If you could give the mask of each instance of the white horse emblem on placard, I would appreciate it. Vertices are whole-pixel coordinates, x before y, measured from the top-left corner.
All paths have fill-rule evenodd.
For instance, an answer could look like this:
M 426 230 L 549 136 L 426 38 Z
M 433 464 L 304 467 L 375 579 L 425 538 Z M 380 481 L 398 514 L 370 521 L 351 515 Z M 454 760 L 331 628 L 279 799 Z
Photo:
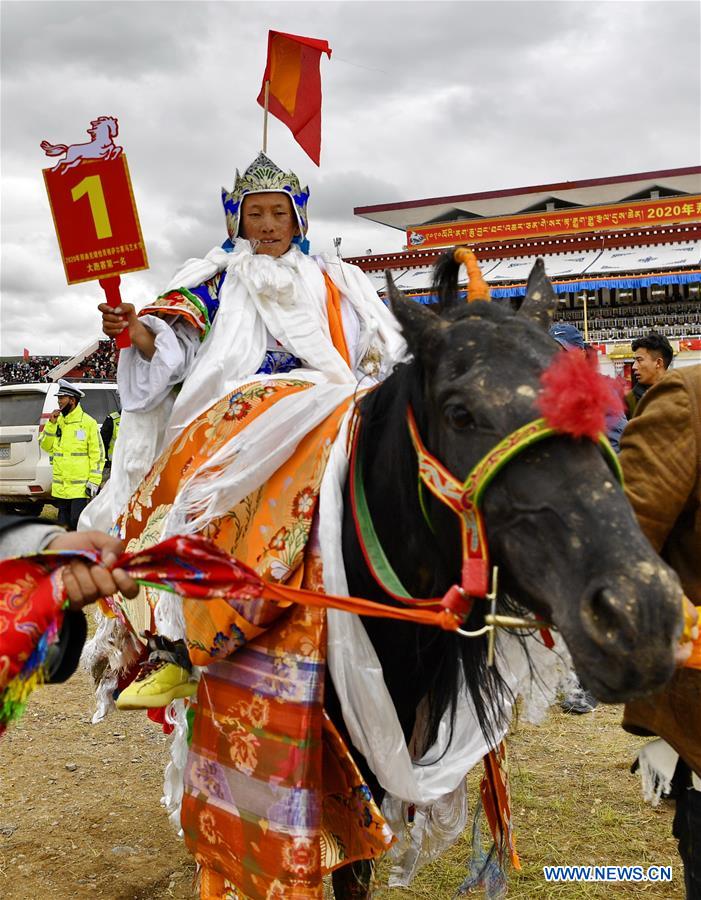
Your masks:
M 118 134 L 118 120 L 113 117 L 101 116 L 92 121 L 87 133 L 92 137 L 92 141 L 84 143 L 70 145 L 58 144 L 54 145 L 42 140 L 40 147 L 49 156 L 57 156 L 65 154 L 65 157 L 56 164 L 51 171 L 64 173 L 78 165 L 83 160 L 99 159 L 110 160 L 115 159 L 123 153 L 123 147 L 115 145 L 113 138 Z

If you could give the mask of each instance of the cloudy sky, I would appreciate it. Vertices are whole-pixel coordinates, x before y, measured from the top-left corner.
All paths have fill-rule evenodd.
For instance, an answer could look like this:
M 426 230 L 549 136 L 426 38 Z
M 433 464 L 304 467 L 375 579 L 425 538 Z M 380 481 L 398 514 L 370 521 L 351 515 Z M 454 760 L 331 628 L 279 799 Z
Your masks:
M 699 162 L 701 93 L 698 76 L 700 9 L 698 2 L 507 2 L 322 2 L 113 2 L 35 2 L 2 0 L 1 128 L 2 178 L 0 353 L 73 353 L 98 336 L 101 290 L 96 282 L 67 287 L 40 170 L 53 163 L 39 149 L 40 140 L 69 144 L 85 141 L 89 121 L 99 115 L 116 115 L 120 124 L 119 142 L 126 150 L 151 269 L 122 278 L 122 297 L 140 306 L 159 293 L 182 260 L 203 255 L 226 237 L 219 187 L 232 187 L 236 167 L 245 168 L 262 146 L 262 110 L 255 104 L 265 64 L 268 28 L 326 39 L 334 51 L 331 60 L 322 58 L 323 116 L 321 167 L 317 169 L 278 120 L 270 121 L 268 154 L 284 168 L 293 168 L 311 189 L 309 235 L 314 253 L 332 249 L 332 238 L 341 236 L 344 256 L 401 249 L 404 233 L 354 217 L 355 206 L 693 165 Z

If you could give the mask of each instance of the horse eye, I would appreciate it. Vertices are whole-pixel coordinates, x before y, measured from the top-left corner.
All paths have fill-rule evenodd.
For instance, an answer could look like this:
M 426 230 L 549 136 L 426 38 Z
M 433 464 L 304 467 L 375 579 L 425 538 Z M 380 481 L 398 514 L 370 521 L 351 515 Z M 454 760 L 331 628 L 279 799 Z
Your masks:
M 463 406 L 455 404 L 451 404 L 444 408 L 444 416 L 448 424 L 453 428 L 459 430 L 464 429 L 474 424 L 474 420 L 469 410 Z

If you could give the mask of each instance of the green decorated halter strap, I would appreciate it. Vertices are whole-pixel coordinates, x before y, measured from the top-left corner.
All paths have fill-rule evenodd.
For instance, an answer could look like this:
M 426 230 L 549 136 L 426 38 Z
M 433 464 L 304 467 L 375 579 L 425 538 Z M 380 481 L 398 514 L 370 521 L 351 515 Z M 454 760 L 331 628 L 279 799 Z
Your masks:
M 469 597 L 485 597 L 489 589 L 489 558 L 484 520 L 480 507 L 485 491 L 497 474 L 516 456 L 534 444 L 559 434 L 544 418 L 536 419 L 513 431 L 479 460 L 461 484 L 425 447 L 421 439 L 412 409 L 408 407 L 407 415 L 408 428 L 417 456 L 420 482 L 442 502 L 450 507 L 460 519 L 463 556 L 462 589 Z M 622 484 L 623 476 L 618 459 L 606 436 L 601 433 L 598 444 L 617 478 Z
M 534 420 L 510 433 L 476 463 L 463 482 L 458 481 L 425 447 L 421 439 L 412 409 L 407 410 L 408 428 L 418 459 L 419 482 L 456 513 L 460 521 L 463 560 L 462 573 L 462 586 L 451 588 L 444 598 L 416 599 L 409 594 L 388 560 L 377 535 L 368 506 L 362 473 L 363 462 L 357 448 L 360 423 L 356 426 L 351 455 L 350 476 L 351 504 L 360 546 L 367 565 L 376 581 L 388 595 L 406 604 L 450 609 L 466 617 L 472 605 L 471 598 L 484 598 L 489 590 L 489 558 L 484 519 L 480 507 L 485 491 L 497 474 L 516 456 L 534 444 L 559 434 L 544 418 Z M 606 436 L 601 434 L 598 441 L 599 447 L 619 482 L 623 481 L 622 471 L 617 457 Z

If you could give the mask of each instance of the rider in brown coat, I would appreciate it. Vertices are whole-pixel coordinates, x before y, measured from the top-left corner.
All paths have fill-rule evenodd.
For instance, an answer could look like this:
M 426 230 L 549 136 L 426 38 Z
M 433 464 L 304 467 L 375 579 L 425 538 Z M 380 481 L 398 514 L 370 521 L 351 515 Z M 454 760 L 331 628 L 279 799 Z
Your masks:
M 634 508 L 642 530 L 661 555 L 677 573 L 687 596 L 694 605 L 701 606 L 701 364 L 670 372 L 646 392 L 622 437 L 620 460 L 624 471 L 626 492 Z M 688 898 L 701 898 L 701 670 L 682 666 L 662 692 L 626 704 L 622 727 L 635 734 L 656 735 L 664 739 L 680 756 L 673 780 L 678 804 L 673 828 L 684 864 Z

